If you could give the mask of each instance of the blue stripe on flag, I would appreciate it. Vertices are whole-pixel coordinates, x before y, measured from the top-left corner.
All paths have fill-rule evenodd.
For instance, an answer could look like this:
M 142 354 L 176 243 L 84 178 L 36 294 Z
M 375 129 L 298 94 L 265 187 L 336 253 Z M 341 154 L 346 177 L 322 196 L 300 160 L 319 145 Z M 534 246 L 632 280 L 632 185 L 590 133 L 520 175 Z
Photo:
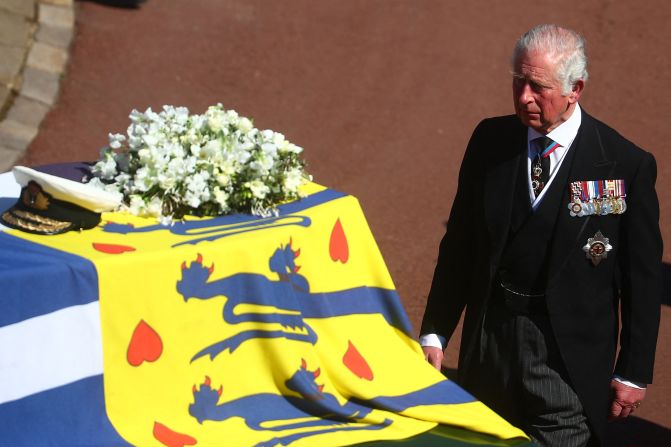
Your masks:
M 472 402 L 476 400 L 473 396 L 461 388 L 453 382 L 449 380 L 443 380 L 429 387 L 398 396 L 380 396 L 367 401 L 369 406 L 399 413 L 409 408 L 424 405 L 462 404 Z
M 301 313 L 304 318 L 327 318 L 360 314 L 381 314 L 389 324 L 402 331 L 410 337 L 412 333 L 411 323 L 402 306 L 398 293 L 394 290 L 372 287 L 362 286 L 346 290 L 316 294 L 310 299 L 301 300 Z
M 2 445 L 17 447 L 92 447 L 123 447 L 132 445 L 121 438 L 111 424 L 105 411 L 103 384 L 103 375 L 98 375 L 18 400 L 0 405 L 0 437 Z M 43 374 L 49 374 L 48 369 Z
M 327 189 L 322 191 L 315 193 L 296 201 L 281 205 L 278 208 L 281 215 L 293 213 L 306 210 L 306 209 L 332 201 L 346 196 L 346 194 L 331 189 Z
M 4 233 L 0 231 L 0 282 L 2 289 L 0 296 L 0 327 L 54 311 L 62 308 L 98 300 L 98 277 L 93 263 L 81 257 L 47 247 Z

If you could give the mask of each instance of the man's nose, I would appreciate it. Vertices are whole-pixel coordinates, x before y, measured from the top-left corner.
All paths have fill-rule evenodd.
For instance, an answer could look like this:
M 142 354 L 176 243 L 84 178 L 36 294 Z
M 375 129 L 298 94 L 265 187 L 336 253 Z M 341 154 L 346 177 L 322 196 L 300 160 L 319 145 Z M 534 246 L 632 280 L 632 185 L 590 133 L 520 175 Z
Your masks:
M 528 83 L 524 83 L 520 88 L 519 86 L 518 96 L 518 101 L 522 104 L 528 104 L 534 101 L 533 93 Z

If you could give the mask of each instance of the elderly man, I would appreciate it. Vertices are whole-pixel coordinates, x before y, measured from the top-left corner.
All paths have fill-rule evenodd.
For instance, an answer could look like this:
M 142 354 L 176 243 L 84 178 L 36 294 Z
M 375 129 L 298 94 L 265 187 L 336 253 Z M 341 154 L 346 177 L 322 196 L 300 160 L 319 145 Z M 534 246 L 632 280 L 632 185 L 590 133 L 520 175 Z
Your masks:
M 549 24 L 532 28 L 519 39 L 513 53 L 512 88 L 516 115 L 486 119 L 477 126 L 468 145 L 460 171 L 458 189 L 439 254 L 421 330 L 421 342 L 428 362 L 440 369 L 444 349 L 465 310 L 457 379 L 466 389 L 530 435 L 539 445 L 569 447 L 599 444 L 608 419 L 628 417 L 645 398 L 645 384 L 651 383 L 660 310 L 662 242 L 658 224 L 659 208 L 655 190 L 656 166 L 654 158 L 581 109 L 578 102 L 588 80 L 583 38 L 573 31 Z

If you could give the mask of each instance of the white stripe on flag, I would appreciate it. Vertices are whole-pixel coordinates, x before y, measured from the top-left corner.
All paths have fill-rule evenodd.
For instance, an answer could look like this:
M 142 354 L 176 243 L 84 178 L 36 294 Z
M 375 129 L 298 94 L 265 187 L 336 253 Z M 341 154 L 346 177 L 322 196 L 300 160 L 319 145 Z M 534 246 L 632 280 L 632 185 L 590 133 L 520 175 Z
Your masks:
M 7 172 L 0 175 L 0 197 L 7 198 L 18 198 L 21 190 L 20 185 L 16 181 L 12 173 L 11 172 Z M 0 208 L 0 212 L 4 212 L 8 208 L 14 204 L 12 203 L 7 203 L 7 206 Z M 1 224 L 0 224 L 0 232 L 8 228 Z
M 73 306 L 6 326 L 0 328 L 0 404 L 64 385 L 84 378 L 102 374 L 103 368 L 99 312 L 99 302 L 95 301 L 84 305 Z

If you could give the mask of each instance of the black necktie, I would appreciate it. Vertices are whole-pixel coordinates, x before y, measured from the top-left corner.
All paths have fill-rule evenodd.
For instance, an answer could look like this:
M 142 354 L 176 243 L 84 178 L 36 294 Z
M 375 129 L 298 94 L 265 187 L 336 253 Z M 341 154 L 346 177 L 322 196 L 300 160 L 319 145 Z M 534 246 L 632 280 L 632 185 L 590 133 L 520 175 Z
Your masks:
M 531 166 L 531 171 L 532 187 L 537 198 L 549 180 L 550 168 L 550 162 L 549 153 L 542 155 L 543 151 L 555 142 L 547 137 L 541 137 L 532 140 L 532 144 L 536 151 L 536 155 L 533 160 Z

